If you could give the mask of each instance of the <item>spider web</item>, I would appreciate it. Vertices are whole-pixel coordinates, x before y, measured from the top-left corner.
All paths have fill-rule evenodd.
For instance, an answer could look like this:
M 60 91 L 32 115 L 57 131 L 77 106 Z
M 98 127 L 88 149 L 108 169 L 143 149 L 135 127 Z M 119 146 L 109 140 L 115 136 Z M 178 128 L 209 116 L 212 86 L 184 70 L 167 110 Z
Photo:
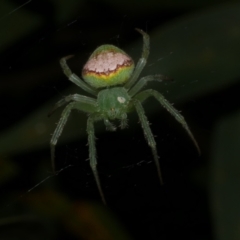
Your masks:
M 54 27 L 50 27 L 50 30 L 43 29 L 40 33 L 36 34 L 33 33 L 33 38 L 30 33 L 30 37 L 26 44 L 24 42 L 19 44 L 12 43 L 12 51 L 4 51 L 3 70 L 6 74 L 16 76 L 20 72 L 28 71 L 32 66 L 26 61 L 32 60 L 32 56 L 36 50 L 38 52 L 46 42 L 47 46 L 52 39 L 52 35 L 58 35 L 59 32 L 69 31 L 68 29 L 76 25 L 78 25 L 81 20 L 78 16 L 74 19 L 67 22 L 61 26 Z M 62 90 L 70 84 L 65 78 L 63 82 L 58 80 L 57 87 L 55 86 L 54 82 L 48 83 L 46 80 L 42 83 L 38 84 L 38 79 L 35 81 L 35 76 L 30 79 L 30 76 L 28 80 L 29 81 L 37 82 L 30 86 L 31 92 L 29 98 L 30 100 L 33 96 L 37 96 L 34 101 L 25 100 L 30 104 L 24 106 L 24 101 L 18 111 L 12 111 L 12 120 L 4 122 L 1 126 L 9 127 L 13 126 L 15 123 L 13 119 L 24 120 L 25 116 L 34 108 L 39 107 L 49 98 L 54 94 L 57 94 L 59 98 L 66 95 L 66 91 Z M 34 1 L 23 1 L 6 13 L 2 13 L 0 20 L 1 25 L 8 23 L 10 24 L 20 16 L 17 15 L 26 14 L 27 16 L 27 10 L 37 11 Z M 35 128 L 39 135 L 43 134 L 47 134 L 46 129 L 48 128 L 45 124 L 40 122 L 35 124 Z M 145 161 L 146 163 L 153 160 L 147 160 L 141 159 L 130 164 L 122 166 L 121 168 L 130 169 L 134 167 L 139 166 Z M 73 37 L 79 40 L 81 35 L 80 45 L 85 46 L 87 41 L 85 36 L 79 30 L 78 35 Z M 119 45 L 119 38 L 120 32 L 116 32 L 115 36 L 106 37 L 111 41 L 116 42 L 113 44 Z M 125 16 L 124 15 L 119 24 L 119 31 L 122 31 Z M 16 83 L 13 79 L 11 85 L 7 86 L 7 90 L 12 85 L 18 84 L 17 86 L 22 83 Z M 63 56 L 65 53 L 57 54 L 57 57 Z M 6 115 L 9 115 L 8 109 L 6 107 Z M 42 78 L 46 79 L 47 71 Z M 28 82 L 24 82 L 26 90 Z M 155 63 L 150 63 L 148 67 L 150 67 Z M 70 48 L 66 51 L 75 51 Z M 19 149 L 13 149 L 13 151 L 19 151 Z M 56 122 L 57 117 L 52 121 Z M 77 90 L 73 86 L 71 89 Z M 84 126 L 80 133 L 84 131 Z M 77 136 L 72 136 L 74 140 Z M 142 139 L 143 143 L 145 141 L 143 137 Z M 21 75 L 21 77 L 25 77 L 25 75 Z M 68 128 L 64 132 L 68 132 Z M 72 92 L 69 89 L 67 92 Z M 37 64 L 33 62 L 32 65 Z M 40 64 L 44 64 L 41 61 Z M 22 48 L 19 46 L 23 45 Z M 87 148 L 85 150 L 87 153 Z
M 51 173 L 49 143 L 52 133 L 61 114 L 61 110 L 57 111 L 49 120 L 46 115 L 56 101 L 69 94 L 78 92 L 84 94 L 82 90 L 71 84 L 62 73 L 58 63 L 58 59 L 69 54 L 75 54 L 75 58 L 70 61 L 71 67 L 77 75 L 81 76 L 81 67 L 95 47 L 105 43 L 113 44 L 127 50 L 136 62 L 141 53 L 142 39 L 133 29 L 139 27 L 150 32 L 160 23 L 154 18 L 132 20 L 128 14 L 115 15 L 110 13 L 110 18 L 95 17 L 98 21 L 82 15 L 77 10 L 67 17 L 59 20 L 52 3 L 45 2 L 31 1 L 10 1 L 13 7 L 1 13 L 0 20 L 0 25 L 5 32 L 15 25 L 20 33 L 9 40 L 2 41 L 2 49 L 1 66 L 3 80 L 0 84 L 1 98 L 3 104 L 2 115 L 7 117 L 1 119 L 1 129 L 4 139 L 0 144 L 4 150 L 0 157 L 5 164 L 12 169 L 9 174 L 3 182 L 3 187 L 6 191 L 6 195 L 2 201 L 2 216 L 6 217 L 15 210 L 20 213 L 24 212 L 26 208 L 18 208 L 19 202 L 26 200 L 29 196 L 47 189 L 55 192 L 55 188 L 62 192 L 64 196 L 75 199 L 87 198 L 100 199 L 89 164 L 86 130 L 86 115 L 77 112 L 73 112 L 56 147 L 57 176 Z M 162 195 L 156 170 L 150 148 L 147 144 L 136 114 L 129 115 L 129 128 L 124 130 L 118 129 L 116 133 L 106 132 L 102 123 L 96 124 L 96 130 L 99 174 L 107 198 L 127 206 L 139 201 L 147 202 L 150 195 L 155 191 L 156 202 Z M 176 178 L 185 181 L 185 175 L 189 166 L 193 168 L 197 155 L 193 146 L 185 134 L 172 117 L 165 113 L 161 112 L 162 116 L 152 114 L 152 110 L 157 103 L 150 99 L 145 106 L 146 112 L 156 139 L 165 182 L 176 183 Z M 150 58 L 143 74 L 162 73 L 171 76 L 171 72 L 164 72 L 164 66 L 171 63 L 171 59 L 178 54 L 173 47 L 161 52 L 162 48 L 155 55 L 154 60 Z M 190 81 L 181 83 L 177 91 L 199 84 L 199 79 L 196 77 Z M 174 83 L 162 83 L 161 92 L 168 98 L 171 93 L 169 85 Z M 120 196 L 127 193 L 135 191 L 135 198 L 129 199 Z M 178 159 L 187 150 L 190 157 L 184 161 Z M 161 217 L 155 215 L 146 218 L 151 223 L 152 219 Z M 102 3 L 107 12 L 112 8 Z M 34 20 L 30 23 L 26 23 L 32 16 Z M 146 87 L 153 88 L 155 84 L 150 84 Z M 89 5 L 85 5 L 80 7 L 88 9 Z M 18 21 L 21 16 L 24 22 Z M 143 219 L 143 225 L 148 225 Z M 138 210 L 142 207 L 137 204 Z M 149 54 L 154 55 L 155 50 Z M 175 99 L 181 98 L 180 94 Z M 192 104 L 196 105 L 193 98 Z M 167 177 L 167 172 L 172 177 Z

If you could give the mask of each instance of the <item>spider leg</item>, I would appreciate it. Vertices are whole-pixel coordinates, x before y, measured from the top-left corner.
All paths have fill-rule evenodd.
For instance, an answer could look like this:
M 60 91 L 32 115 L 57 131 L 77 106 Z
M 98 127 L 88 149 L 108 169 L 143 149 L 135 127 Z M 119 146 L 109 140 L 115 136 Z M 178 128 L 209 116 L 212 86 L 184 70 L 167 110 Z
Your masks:
M 157 169 L 158 174 L 161 185 L 163 184 L 163 181 L 160 167 L 159 158 L 157 153 L 156 144 L 154 137 L 150 128 L 149 123 L 146 116 L 143 108 L 139 100 L 134 100 L 133 103 L 135 107 L 141 123 L 144 133 L 146 139 L 152 151 L 152 152 Z
M 73 102 L 68 104 L 65 108 L 62 113 L 59 121 L 55 130 L 53 134 L 50 142 L 51 156 L 52 168 L 55 173 L 55 164 L 54 160 L 55 156 L 55 145 L 56 145 L 59 138 L 67 121 L 72 109 L 76 109 L 80 110 L 84 112 L 90 113 L 95 111 L 95 105 L 93 102 L 89 101 L 84 101 L 86 100 L 85 96 L 78 95 L 78 97 L 74 99 L 79 101 L 75 102 Z
M 155 97 L 160 103 L 171 115 L 175 117 L 175 118 L 183 127 L 186 131 L 193 142 L 199 153 L 200 155 L 201 151 L 198 144 L 186 122 L 184 118 L 180 113 L 179 111 L 175 109 L 171 103 L 164 98 L 164 96 L 157 91 L 155 90 L 150 89 L 141 92 L 137 94 L 134 98 L 137 99 L 142 102 L 147 98 L 151 96 Z
M 72 94 L 74 95 L 69 95 L 65 97 L 56 103 L 52 110 L 49 112 L 48 117 L 50 117 L 56 110 L 58 108 L 66 104 L 71 101 L 74 101 L 81 102 L 82 106 L 83 104 L 87 104 L 87 107 L 96 105 L 96 100 L 92 98 L 82 95 L 76 94 Z
M 135 95 L 137 93 L 146 85 L 148 81 L 155 81 L 162 82 L 164 80 L 172 80 L 168 77 L 160 74 L 156 75 L 152 75 L 146 76 L 140 79 L 136 84 L 136 85 L 133 86 L 132 89 L 128 90 L 130 91 L 128 92 L 131 97 Z
M 69 80 L 81 88 L 85 91 L 96 96 L 98 92 L 92 88 L 87 84 L 80 78 L 75 74 L 73 73 L 67 64 L 67 60 L 74 56 L 72 55 L 68 56 L 67 56 L 60 59 L 60 64 L 64 73 L 68 78 Z
M 124 88 L 129 89 L 130 89 L 137 80 L 144 67 L 146 64 L 149 53 L 150 45 L 149 39 L 149 35 L 142 30 L 137 28 L 136 27 L 136 31 L 138 31 L 141 35 L 142 33 L 143 39 L 143 48 L 141 58 L 139 59 L 134 71 L 130 79 L 124 86 Z
M 66 106 L 61 115 L 61 117 L 53 134 L 50 142 L 51 156 L 52 168 L 55 173 L 55 164 L 54 160 L 55 156 L 55 145 L 56 145 L 59 138 L 67 121 L 71 111 L 75 106 L 75 103 L 70 103 L 70 104 Z
M 87 128 L 88 138 L 89 150 L 90 166 L 93 172 L 95 180 L 97 184 L 98 189 L 102 200 L 105 205 L 106 205 L 106 202 L 102 189 L 99 176 L 98 174 L 97 167 L 96 151 L 95 140 L 94 121 L 99 120 L 95 115 L 90 115 L 87 122 Z

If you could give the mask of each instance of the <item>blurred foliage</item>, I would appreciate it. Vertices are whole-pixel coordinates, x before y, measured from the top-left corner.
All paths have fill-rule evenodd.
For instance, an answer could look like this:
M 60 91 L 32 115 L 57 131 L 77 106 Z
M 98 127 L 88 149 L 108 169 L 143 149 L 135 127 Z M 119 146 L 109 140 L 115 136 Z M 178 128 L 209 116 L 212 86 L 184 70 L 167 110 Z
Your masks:
M 113 239 L 131 239 L 125 231 L 108 210 L 103 208 L 97 204 L 90 202 L 79 201 L 75 203 L 68 200 L 63 196 L 56 192 L 48 191 L 40 191 L 35 194 L 33 194 L 27 198 L 28 205 L 35 211 L 40 215 L 49 220 L 53 222 L 60 222 L 61 225 L 69 230 L 71 233 L 84 239 L 108 240 Z
M 1 190 L 0 239 L 130 239 L 125 227 L 135 239 L 173 239 L 177 236 L 187 239 L 203 239 L 236 240 L 240 238 L 239 159 L 239 96 L 240 12 L 240 4 L 236 1 L 123 1 L 80 1 L 73 0 L 63 1 L 23 1 L 13 0 L 0 2 L 0 33 L 1 68 L 0 95 L 1 100 L 0 149 L 0 178 Z M 74 170 L 70 168 L 55 177 L 49 177 L 49 140 L 61 111 L 56 112 L 50 119 L 46 117 L 55 102 L 65 95 L 82 91 L 68 82 L 62 73 L 58 61 L 60 57 L 74 53 L 76 58 L 69 60 L 70 67 L 79 75 L 81 67 L 95 47 L 107 42 L 120 46 L 137 61 L 141 53 L 142 40 L 138 33 L 134 31 L 135 26 L 149 32 L 151 44 L 150 58 L 142 75 L 161 73 L 172 77 L 175 81 L 160 84 L 152 83 L 147 87 L 157 89 L 165 95 L 167 99 L 176 104 L 177 109 L 182 109 L 202 149 L 201 163 L 196 164 L 197 155 L 188 139 L 184 139 L 184 131 L 180 132 L 178 125 L 164 114 L 158 103 L 149 101 L 145 106 L 156 135 L 166 182 L 164 187 L 155 186 L 154 168 L 149 169 L 149 164 L 145 163 L 141 169 L 135 167 L 126 171 L 117 169 L 105 182 L 106 187 L 105 192 L 109 193 L 110 210 L 94 202 L 82 199 L 99 199 L 97 189 L 86 185 L 95 186 L 87 161 Z M 115 159 L 115 164 L 120 167 L 120 162 L 135 164 L 150 154 L 142 152 L 137 154 L 146 144 L 142 135 L 138 138 L 139 124 L 130 124 L 130 128 L 123 133 L 108 135 L 102 125 L 97 125 L 97 134 L 103 139 L 98 141 L 99 159 Z M 73 112 L 59 142 L 59 159 L 67 165 L 72 156 L 66 152 L 67 147 L 79 140 L 72 149 L 83 146 L 76 155 L 80 159 L 87 158 L 86 135 L 86 116 Z M 109 136 L 117 138 L 110 147 Z M 129 144 L 122 144 L 123 139 L 129 139 Z M 104 174 L 108 175 L 108 170 L 101 169 Z M 117 218 L 121 219 L 122 225 L 118 222 Z M 37 184 L 35 188 L 28 190 Z
M 216 127 L 213 135 L 211 173 L 212 182 L 211 187 L 211 202 L 213 213 L 214 226 L 216 230 L 216 237 L 221 240 L 230 239 L 236 240 L 239 239 L 240 233 L 240 209 L 239 205 L 240 201 L 240 195 L 239 191 L 240 181 L 239 175 L 240 163 L 239 159 L 240 153 L 239 149 L 240 137 L 240 112 L 238 111 L 220 120 Z

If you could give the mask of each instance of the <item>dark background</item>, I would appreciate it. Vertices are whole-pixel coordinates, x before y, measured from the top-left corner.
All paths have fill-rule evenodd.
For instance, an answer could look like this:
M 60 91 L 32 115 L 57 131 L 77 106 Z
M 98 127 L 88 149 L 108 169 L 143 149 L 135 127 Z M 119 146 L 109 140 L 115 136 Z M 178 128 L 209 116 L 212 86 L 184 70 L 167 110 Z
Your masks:
M 235 1 L 198 1 L 194 2 L 182 1 L 86 1 L 82 0 L 42 1 L 25 1 L 9 0 L 0 2 L 0 52 L 0 102 L 1 106 L 0 121 L 0 182 L 1 186 L 0 229 L 0 239 L 147 239 L 151 240 L 160 239 L 240 239 L 239 231 L 240 221 L 239 165 L 240 121 L 239 105 L 240 73 L 239 48 L 240 34 L 240 4 Z M 144 138 L 136 113 L 129 114 L 129 129 L 106 132 L 103 123 L 96 123 L 98 167 L 103 189 L 108 206 L 102 204 L 89 164 L 86 130 L 86 114 L 73 112 L 56 147 L 56 165 L 60 172 L 56 177 L 52 174 L 49 143 L 62 109 L 58 109 L 50 119 L 46 116 L 56 101 L 71 93 L 85 94 L 82 90 L 75 86 L 63 75 L 59 63 L 61 57 L 71 54 L 76 56 L 68 62 L 72 70 L 80 76 L 82 67 L 93 50 L 101 44 L 113 44 L 125 50 L 137 62 L 142 50 L 142 36 L 134 30 L 137 26 L 149 34 L 151 47 L 149 60 L 141 76 L 159 73 L 172 77 L 173 82 L 149 83 L 147 87 L 157 89 L 182 112 L 200 146 L 202 152 L 200 156 L 181 125 L 153 99 L 149 99 L 144 106 L 156 139 L 164 182 L 164 186 L 160 186 L 151 152 Z

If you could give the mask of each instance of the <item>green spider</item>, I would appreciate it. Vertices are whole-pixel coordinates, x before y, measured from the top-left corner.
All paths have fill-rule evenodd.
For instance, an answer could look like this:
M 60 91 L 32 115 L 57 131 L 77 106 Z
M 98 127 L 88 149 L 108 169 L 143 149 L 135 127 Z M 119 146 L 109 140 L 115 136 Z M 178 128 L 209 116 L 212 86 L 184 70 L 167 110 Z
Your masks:
M 64 73 L 68 79 L 88 93 L 95 96 L 95 98 L 77 94 L 70 95 L 57 102 L 53 110 L 50 114 L 60 107 L 68 103 L 61 115 L 61 117 L 53 134 L 50 142 L 52 167 L 55 171 L 55 165 L 54 161 L 55 155 L 55 147 L 70 114 L 71 110 L 76 109 L 88 114 L 87 127 L 90 165 L 94 175 L 100 195 L 104 204 L 106 204 L 99 177 L 97 170 L 97 165 L 94 126 L 95 121 L 103 120 L 108 131 L 115 131 L 116 127 L 111 121 L 116 119 L 120 120 L 120 128 L 123 129 L 127 127 L 127 113 L 136 110 L 140 120 L 146 140 L 152 151 L 153 156 L 157 169 L 159 179 L 162 185 L 163 183 L 155 140 L 146 117 L 142 104 L 146 99 L 152 96 L 171 114 L 175 117 L 175 118 L 183 127 L 191 138 L 197 149 L 200 152 L 198 144 L 190 130 L 183 116 L 166 100 L 162 94 L 155 90 L 151 89 L 140 91 L 146 85 L 148 81 L 161 81 L 167 78 L 162 75 L 152 75 L 143 77 L 138 81 L 139 76 L 146 64 L 149 53 L 149 35 L 140 29 L 136 29 L 143 37 L 143 46 L 142 55 L 135 68 L 132 58 L 120 49 L 112 45 L 103 45 L 97 48 L 92 54 L 83 68 L 82 75 L 84 81 L 71 71 L 66 62 L 73 55 L 65 57 L 59 61 Z

